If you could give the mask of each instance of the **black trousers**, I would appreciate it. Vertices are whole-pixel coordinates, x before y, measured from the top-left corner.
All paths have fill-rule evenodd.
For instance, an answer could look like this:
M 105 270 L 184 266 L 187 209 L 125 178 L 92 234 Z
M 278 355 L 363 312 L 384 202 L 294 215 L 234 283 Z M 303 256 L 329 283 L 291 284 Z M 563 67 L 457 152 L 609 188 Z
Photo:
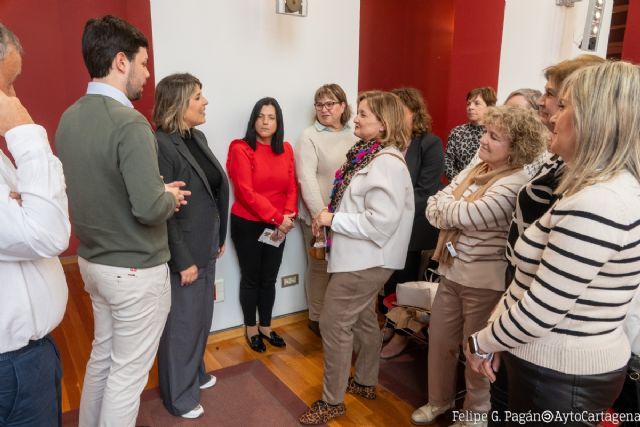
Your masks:
M 586 413 L 596 414 L 602 412 L 606 412 L 620 393 L 625 379 L 626 367 L 611 372 L 594 375 L 570 375 L 536 365 L 514 356 L 507 352 L 503 352 L 502 356 L 507 372 L 509 394 L 508 399 L 508 406 L 511 413 L 525 414 L 529 411 L 540 414 L 546 411 L 563 414 L 569 413 L 577 415 L 577 419 L 565 421 L 554 419 L 549 423 L 541 422 L 531 422 L 526 425 L 551 425 L 576 426 L 595 425 L 580 419 Z M 508 420 L 507 425 L 517 426 L 522 425 L 516 420 Z
M 508 409 L 508 388 L 507 371 L 503 364 L 495 375 L 496 375 L 496 381 L 491 384 L 490 389 L 491 415 L 488 420 L 488 426 L 493 427 L 506 426 L 506 418 L 505 413 Z M 508 289 L 515 275 L 515 268 L 512 264 L 508 264 L 505 273 L 505 289 Z
M 270 326 L 275 296 L 275 284 L 282 259 L 285 243 L 284 241 L 278 248 L 273 246 L 259 242 L 258 239 L 265 228 L 275 229 L 273 225 L 256 221 L 247 220 L 232 214 L 230 218 L 230 234 L 236 250 L 238 257 L 241 274 L 240 289 L 240 302 L 246 326 L 256 326 L 256 307 L 258 312 L 260 326 Z
M 420 277 L 421 271 L 420 273 L 421 250 L 416 251 L 409 251 L 407 254 L 406 261 L 404 269 L 394 271 L 394 272 L 384 286 L 384 295 L 387 296 L 396 292 L 397 283 L 402 283 L 419 280 L 424 280 Z
M 622 392 L 612 407 L 619 413 L 640 413 L 640 356 L 634 355 L 632 354 Z M 630 427 L 636 427 L 640 426 L 640 422 L 630 421 L 626 421 L 624 425 Z

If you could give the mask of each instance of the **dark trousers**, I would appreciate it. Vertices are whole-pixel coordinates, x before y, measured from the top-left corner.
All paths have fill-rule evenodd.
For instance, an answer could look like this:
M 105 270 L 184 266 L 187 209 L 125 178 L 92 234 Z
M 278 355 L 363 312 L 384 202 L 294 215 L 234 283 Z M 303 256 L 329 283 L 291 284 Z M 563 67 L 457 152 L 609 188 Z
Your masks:
M 420 276 L 421 249 L 417 251 L 409 251 L 407 254 L 406 261 L 404 269 L 394 271 L 389 279 L 384 286 L 384 295 L 387 296 L 396 292 L 397 283 L 403 283 L 412 281 L 423 280 Z
M 621 413 L 640 413 L 640 356 L 634 355 L 632 354 L 622 391 L 620 395 L 613 405 L 616 412 Z M 631 427 L 636 427 L 640 426 L 640 422 L 630 421 L 626 421 L 624 425 Z
M 503 364 L 496 374 L 496 381 L 492 382 L 490 388 L 490 399 L 492 416 L 489 417 L 488 421 L 488 425 L 492 427 L 497 427 L 506 425 L 506 418 L 505 413 L 508 409 L 508 388 L 507 371 Z M 515 276 L 515 268 L 512 264 L 508 264 L 505 273 L 505 289 L 508 289 Z
M 163 402 L 168 411 L 174 415 L 182 415 L 194 409 L 200 402 L 200 385 L 206 383 L 209 379 L 205 369 L 203 358 L 212 322 L 214 306 L 215 259 L 212 259 L 207 266 L 198 269 L 198 279 L 188 286 L 180 286 L 180 273 L 171 273 L 171 307 L 160 342 L 158 352 L 158 369 L 160 390 Z
M 285 243 L 284 241 L 278 248 L 273 246 L 259 242 L 258 239 L 265 228 L 275 229 L 274 225 L 244 219 L 232 214 L 230 218 L 230 227 L 231 237 L 237 253 L 241 273 L 240 290 L 240 301 L 246 326 L 256 326 L 256 307 L 258 311 L 260 326 L 270 326 L 275 296 L 275 284 L 282 259 Z
M 15 351 L 0 354 L 0 425 L 8 427 L 42 427 L 61 426 L 61 382 L 62 370 L 58 351 L 54 342 L 50 335 L 39 340 L 30 342 L 27 346 Z
M 502 358 L 507 370 L 509 396 L 508 405 L 511 412 L 524 414 L 528 411 L 535 413 L 542 413 L 547 410 L 560 413 L 570 413 L 577 414 L 606 412 L 619 394 L 622 388 L 627 367 L 603 374 L 591 375 L 570 375 L 536 365 L 503 351 Z M 546 425 L 583 426 L 592 424 L 578 420 L 570 420 L 566 423 L 559 420 L 554 420 L 550 423 L 530 423 L 526 425 Z M 513 420 L 506 425 L 519 426 L 518 422 Z

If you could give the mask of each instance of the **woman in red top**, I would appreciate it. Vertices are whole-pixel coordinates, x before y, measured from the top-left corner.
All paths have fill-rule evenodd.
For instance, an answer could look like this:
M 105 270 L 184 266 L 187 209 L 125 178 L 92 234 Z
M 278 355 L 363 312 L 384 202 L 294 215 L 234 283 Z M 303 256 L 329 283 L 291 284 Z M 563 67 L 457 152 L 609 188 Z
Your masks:
M 228 155 L 227 170 L 234 189 L 235 201 L 231 209 L 230 222 L 231 238 L 237 251 L 241 273 L 240 290 L 240 302 L 243 312 L 247 342 L 254 351 L 263 352 L 267 349 L 261 339 L 266 338 L 272 346 L 285 347 L 285 342 L 270 326 L 275 294 L 275 284 L 283 253 L 285 236 L 294 226 L 294 221 L 297 214 L 297 188 L 295 179 L 293 150 L 289 143 L 283 141 L 284 129 L 281 109 L 275 98 L 263 98 L 255 104 L 248 123 L 245 137 L 231 142 Z M 268 243 L 260 242 L 266 229 L 272 230 Z M 256 306 L 260 324 L 256 325 Z M 277 247 L 269 243 L 281 243 Z

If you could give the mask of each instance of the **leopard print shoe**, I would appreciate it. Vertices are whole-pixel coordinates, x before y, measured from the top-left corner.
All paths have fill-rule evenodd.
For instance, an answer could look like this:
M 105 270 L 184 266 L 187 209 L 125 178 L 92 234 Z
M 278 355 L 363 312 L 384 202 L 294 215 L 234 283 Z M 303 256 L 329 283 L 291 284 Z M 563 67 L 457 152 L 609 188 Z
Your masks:
M 312 404 L 310 408 L 299 417 L 299 423 L 306 425 L 315 425 L 324 424 L 333 419 L 343 415 L 346 413 L 346 406 L 342 403 L 335 405 L 331 405 L 321 399 Z
M 376 395 L 375 386 L 365 386 L 357 383 L 352 376 L 349 380 L 347 388 L 347 392 L 353 394 L 363 397 L 370 400 L 376 400 Z

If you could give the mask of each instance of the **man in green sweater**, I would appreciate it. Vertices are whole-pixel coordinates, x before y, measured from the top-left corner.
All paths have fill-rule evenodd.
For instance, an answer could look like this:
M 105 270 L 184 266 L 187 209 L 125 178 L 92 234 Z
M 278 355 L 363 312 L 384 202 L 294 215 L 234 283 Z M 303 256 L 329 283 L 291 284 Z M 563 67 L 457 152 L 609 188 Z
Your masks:
M 184 183 L 176 182 L 164 184 L 158 170 L 156 144 L 150 125 L 144 117 L 132 107 L 131 101 L 139 98 L 147 78 L 148 41 L 139 30 L 117 17 L 105 16 L 89 20 L 85 27 L 82 40 L 83 57 L 91 78 L 86 94 L 63 113 L 56 135 L 56 146 L 64 168 L 74 227 L 79 240 L 78 261 L 85 288 L 92 298 L 95 328 L 92 351 L 85 375 L 80 407 L 80 426 L 134 426 L 139 406 L 139 397 L 146 383 L 170 306 L 170 289 L 167 262 L 170 256 L 165 222 L 184 201 L 189 192 L 180 190 Z

